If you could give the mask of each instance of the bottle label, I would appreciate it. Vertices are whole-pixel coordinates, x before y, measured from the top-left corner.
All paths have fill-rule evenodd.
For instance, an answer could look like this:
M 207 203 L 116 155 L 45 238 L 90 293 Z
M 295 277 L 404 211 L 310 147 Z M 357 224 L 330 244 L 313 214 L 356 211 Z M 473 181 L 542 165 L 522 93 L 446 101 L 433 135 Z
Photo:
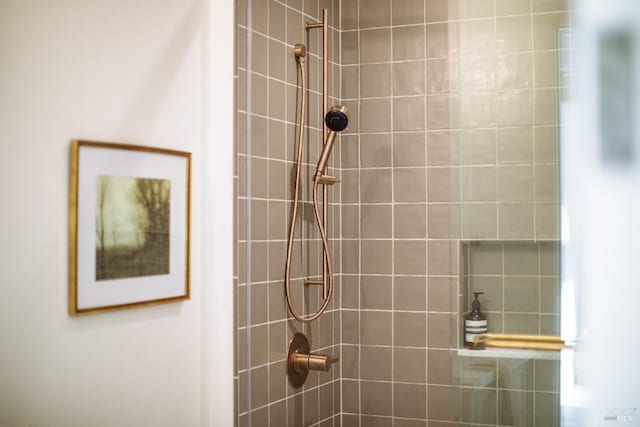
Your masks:
M 465 320 L 465 343 L 474 343 L 474 337 L 487 333 L 488 329 L 488 325 L 487 320 Z
M 468 327 L 487 327 L 487 320 L 465 320 L 465 325 Z
M 470 343 L 474 343 L 474 339 L 475 337 L 481 335 L 479 334 L 468 333 L 466 334 L 465 335 L 465 342 Z

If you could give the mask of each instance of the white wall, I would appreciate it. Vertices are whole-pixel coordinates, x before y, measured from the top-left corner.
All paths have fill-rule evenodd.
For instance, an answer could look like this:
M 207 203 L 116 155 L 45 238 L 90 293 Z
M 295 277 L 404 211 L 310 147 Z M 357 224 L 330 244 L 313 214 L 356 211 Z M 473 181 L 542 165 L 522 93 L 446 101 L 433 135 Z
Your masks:
M 232 61 L 232 1 L 225 1 L 218 14 L 209 9 L 209 0 L 62 0 L 56 1 L 0 0 L 0 258 L 0 425 L 61 426 L 168 426 L 228 425 L 233 408 L 227 399 L 214 416 L 208 403 L 217 396 L 211 385 L 232 396 L 230 354 L 215 354 L 231 342 L 231 300 L 226 310 L 211 315 L 210 310 L 225 305 L 211 300 L 215 295 L 231 299 L 231 259 L 203 262 L 231 247 L 231 234 L 219 236 L 220 224 L 209 224 L 209 217 L 223 222 L 231 220 L 231 123 L 212 124 L 211 97 L 221 83 L 231 111 Z M 151 145 L 193 152 L 192 259 L 192 299 L 185 302 L 76 318 L 67 316 L 67 254 L 69 141 L 75 138 Z M 228 168 L 220 168 L 220 184 L 213 184 L 209 144 L 212 126 L 221 126 L 225 138 L 215 142 L 228 157 Z M 226 46 L 212 69 L 209 37 Z M 206 199 L 213 192 L 223 197 L 217 206 Z M 222 373 L 213 373 L 208 367 L 221 363 Z M 204 242 L 217 233 L 223 243 Z

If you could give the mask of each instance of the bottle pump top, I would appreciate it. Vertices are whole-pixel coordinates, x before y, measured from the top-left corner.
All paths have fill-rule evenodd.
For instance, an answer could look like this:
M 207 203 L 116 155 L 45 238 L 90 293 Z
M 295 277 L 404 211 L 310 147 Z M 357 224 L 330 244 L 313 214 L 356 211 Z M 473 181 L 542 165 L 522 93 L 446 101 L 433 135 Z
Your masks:
M 478 300 L 478 296 L 484 294 L 484 292 L 474 292 L 474 299 L 472 303 L 472 312 L 475 313 L 479 313 L 480 311 L 480 301 Z

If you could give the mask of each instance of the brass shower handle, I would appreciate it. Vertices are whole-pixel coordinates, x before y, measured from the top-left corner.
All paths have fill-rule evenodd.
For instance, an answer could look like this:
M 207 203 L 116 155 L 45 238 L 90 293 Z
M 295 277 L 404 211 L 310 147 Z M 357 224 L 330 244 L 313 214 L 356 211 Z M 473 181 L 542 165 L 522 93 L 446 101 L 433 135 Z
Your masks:
M 306 354 L 296 353 L 293 357 L 294 366 L 296 370 L 306 370 L 325 371 L 329 371 L 331 365 L 338 361 L 338 357 L 330 355 L 310 354 Z
M 301 333 L 295 333 L 290 342 L 287 360 L 287 373 L 291 384 L 295 387 L 299 387 L 303 385 L 308 375 L 309 371 L 329 371 L 331 366 L 338 361 L 338 357 L 330 355 L 312 354 L 307 340 L 305 335 Z

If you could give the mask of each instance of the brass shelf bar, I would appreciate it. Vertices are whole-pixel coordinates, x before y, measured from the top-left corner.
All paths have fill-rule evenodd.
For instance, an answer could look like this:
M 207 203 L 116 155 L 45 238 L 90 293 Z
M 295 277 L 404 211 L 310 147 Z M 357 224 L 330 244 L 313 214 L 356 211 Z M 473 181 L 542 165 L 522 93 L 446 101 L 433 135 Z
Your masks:
M 527 341 L 505 340 L 488 340 L 484 342 L 485 347 L 499 348 L 522 349 L 536 350 L 559 351 L 567 347 L 562 343 L 541 342 L 533 341 Z
M 559 351 L 572 346 L 565 343 L 560 336 L 548 335 L 514 334 L 505 334 L 489 333 L 476 336 L 473 341 L 483 347 L 541 350 Z

